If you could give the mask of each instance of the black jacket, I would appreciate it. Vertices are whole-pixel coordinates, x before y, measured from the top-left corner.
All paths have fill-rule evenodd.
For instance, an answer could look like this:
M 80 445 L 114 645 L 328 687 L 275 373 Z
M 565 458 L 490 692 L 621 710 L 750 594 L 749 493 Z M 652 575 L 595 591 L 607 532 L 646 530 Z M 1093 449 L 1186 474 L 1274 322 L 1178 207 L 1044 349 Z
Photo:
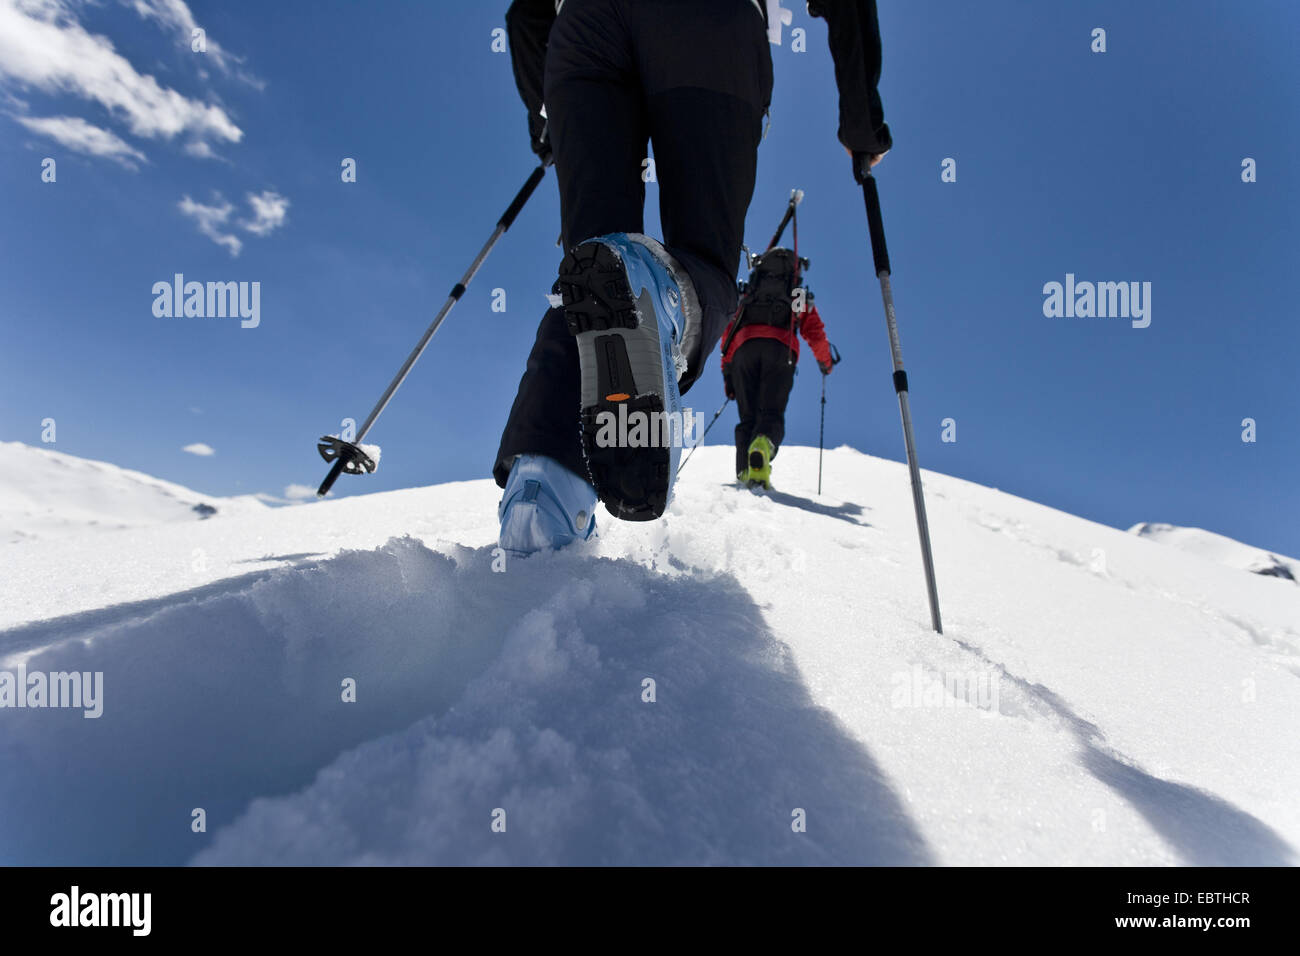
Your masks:
M 808 13 L 827 20 L 830 46 L 839 94 L 839 140 L 854 152 L 879 154 L 892 147 L 891 134 L 883 118 L 883 109 L 877 88 L 881 69 L 881 51 L 876 0 L 808 0 Z M 530 136 L 535 153 L 544 154 L 543 133 L 546 125 L 542 115 L 544 66 L 548 35 L 556 16 L 556 0 L 514 0 L 505 16 L 516 85 L 528 111 Z M 765 2 L 757 4 L 767 19 Z

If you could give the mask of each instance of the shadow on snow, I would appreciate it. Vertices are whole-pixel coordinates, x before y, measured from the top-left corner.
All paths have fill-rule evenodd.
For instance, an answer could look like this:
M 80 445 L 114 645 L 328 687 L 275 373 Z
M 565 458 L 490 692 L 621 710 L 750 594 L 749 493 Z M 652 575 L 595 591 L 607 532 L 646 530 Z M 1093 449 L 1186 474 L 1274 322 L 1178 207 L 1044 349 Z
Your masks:
M 663 576 L 632 563 L 560 553 L 511 562 L 504 573 L 493 573 L 490 549 L 434 553 L 412 539 L 394 539 L 380 549 L 224 581 L 218 586 L 18 629 L 26 645 L 37 635 L 52 642 L 26 661 L 29 671 L 103 671 L 103 717 L 84 720 L 80 711 L 11 710 L 0 727 L 0 860 L 10 864 L 337 863 L 747 863 L 890 864 L 931 862 L 929 851 L 868 752 L 825 710 L 815 707 L 786 648 L 768 630 L 759 607 L 731 576 Z M 207 833 L 191 832 L 193 809 L 207 811 Z M 507 832 L 493 833 L 489 823 L 498 807 L 507 814 Z M 356 703 L 341 702 L 344 679 L 356 680 Z M 794 809 L 806 812 L 807 833 L 791 832 Z M 656 702 L 642 701 L 646 678 L 654 680 Z M 11 632 L 0 635 L 0 649 L 12 651 Z

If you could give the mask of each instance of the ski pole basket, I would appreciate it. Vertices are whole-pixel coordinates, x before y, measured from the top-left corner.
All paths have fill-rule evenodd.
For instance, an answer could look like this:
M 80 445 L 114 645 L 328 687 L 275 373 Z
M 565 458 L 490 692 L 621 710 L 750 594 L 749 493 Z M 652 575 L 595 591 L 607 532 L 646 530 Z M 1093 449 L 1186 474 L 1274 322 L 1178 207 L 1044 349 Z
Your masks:
M 359 446 L 335 436 L 321 436 L 317 448 L 324 461 L 331 464 L 337 460 L 342 462 L 340 470 L 349 474 L 374 473 L 378 463 Z

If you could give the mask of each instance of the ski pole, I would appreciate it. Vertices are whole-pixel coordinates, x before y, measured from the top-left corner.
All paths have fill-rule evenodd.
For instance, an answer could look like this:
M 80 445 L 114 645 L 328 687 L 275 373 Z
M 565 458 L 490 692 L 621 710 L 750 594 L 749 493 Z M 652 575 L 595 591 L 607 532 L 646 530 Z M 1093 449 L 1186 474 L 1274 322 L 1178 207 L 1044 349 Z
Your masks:
M 452 289 L 448 298 L 367 417 L 351 443 L 335 436 L 322 436 L 318 443 L 318 450 L 325 461 L 334 463 L 316 495 L 322 497 L 327 494 L 341 473 L 345 471 L 350 474 L 373 473 L 378 464 L 360 447 L 360 443 L 397 391 L 453 306 L 457 303 L 499 239 L 509 228 L 544 176 L 547 162 L 535 168 L 498 221 L 494 230 L 461 279 Z
M 680 464 L 675 477 L 679 475 L 698 447 L 702 444 L 708 433 L 721 415 L 732 399 L 728 398 L 715 414 L 698 441 L 694 444 L 684 460 Z
M 827 374 L 823 374 L 821 385 L 821 423 L 819 433 L 819 462 L 817 494 L 820 495 L 822 484 L 822 461 L 824 442 L 825 409 L 826 401 L 826 382 Z M 840 362 L 842 358 L 837 348 L 832 344 L 828 343 L 831 356 L 831 363 L 832 367 Z
M 824 434 L 825 412 L 826 399 L 825 395 L 826 389 L 826 376 L 823 375 L 821 386 L 821 423 L 819 433 L 819 461 L 817 494 L 820 495 L 822 484 L 822 468 L 824 441 Z
M 942 634 L 940 611 L 921 478 L 914 442 L 908 391 L 908 381 L 902 358 L 891 283 L 891 272 L 876 181 L 864 157 L 860 169 L 855 161 L 855 172 L 863 188 L 875 269 L 880 283 L 889 336 L 893 369 L 893 382 L 899 401 L 915 511 L 925 573 L 933 630 Z

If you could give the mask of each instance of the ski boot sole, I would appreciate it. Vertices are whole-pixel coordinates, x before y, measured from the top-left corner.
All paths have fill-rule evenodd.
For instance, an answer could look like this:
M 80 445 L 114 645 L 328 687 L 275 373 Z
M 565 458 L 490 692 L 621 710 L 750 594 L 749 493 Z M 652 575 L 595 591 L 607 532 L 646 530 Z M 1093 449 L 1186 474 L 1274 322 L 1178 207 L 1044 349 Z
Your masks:
M 663 391 L 664 369 L 663 344 L 650 300 L 641 304 L 640 312 L 651 320 L 641 323 L 638 302 L 628 284 L 624 267 L 617 254 L 602 242 L 590 241 L 568 251 L 560 267 L 556 290 L 562 298 L 569 332 L 575 337 L 581 366 L 581 425 L 583 445 L 590 476 L 600 499 L 610 513 L 621 520 L 642 521 L 657 519 L 665 512 L 671 483 L 671 457 L 668 447 L 604 447 L 597 441 L 602 413 L 609 412 L 619 419 L 620 405 L 626 408 L 627 419 L 657 422 L 664 409 Z

